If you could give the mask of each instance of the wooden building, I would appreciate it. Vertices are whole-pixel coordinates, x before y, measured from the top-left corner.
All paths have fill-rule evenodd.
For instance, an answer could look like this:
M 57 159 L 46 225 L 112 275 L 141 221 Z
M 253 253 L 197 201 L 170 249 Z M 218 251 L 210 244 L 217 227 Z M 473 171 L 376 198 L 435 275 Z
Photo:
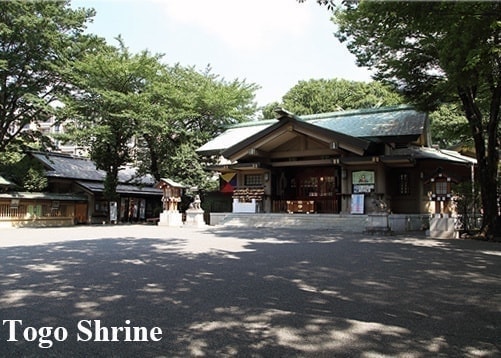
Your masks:
M 208 169 L 220 172 L 221 190 L 233 199 L 233 211 L 280 213 L 334 213 L 361 214 L 381 210 L 394 213 L 447 213 L 451 208 L 450 202 L 452 186 L 439 184 L 472 180 L 476 160 L 453 151 L 439 149 L 432 146 L 428 115 L 407 106 L 348 111 L 311 115 L 299 117 L 284 110 L 277 110 L 277 119 L 244 123 L 233 126 L 197 150 L 200 156 L 219 158 L 219 164 Z
M 29 152 L 27 159 L 34 160 L 42 165 L 48 181 L 48 187 L 45 193 L 26 193 L 7 190 L 0 194 L 0 220 L 6 226 L 55 226 L 88 223 L 119 222 L 132 222 L 145 221 L 150 218 L 158 217 L 162 209 L 162 190 L 154 187 L 155 181 L 151 176 L 139 176 L 135 168 L 129 167 L 123 168 L 119 173 L 117 191 L 119 195 L 119 202 L 111 203 L 103 197 L 105 172 L 97 169 L 95 163 L 88 159 L 59 153 L 45 152 Z

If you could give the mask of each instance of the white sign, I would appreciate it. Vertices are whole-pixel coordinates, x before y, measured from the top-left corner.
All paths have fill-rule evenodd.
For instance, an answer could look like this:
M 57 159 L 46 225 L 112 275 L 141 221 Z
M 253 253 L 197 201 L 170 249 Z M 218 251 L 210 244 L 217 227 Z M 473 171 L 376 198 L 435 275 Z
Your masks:
M 110 202 L 110 222 L 116 222 L 117 220 L 117 202 Z
M 351 214 L 364 214 L 364 194 L 352 194 L 351 199 Z

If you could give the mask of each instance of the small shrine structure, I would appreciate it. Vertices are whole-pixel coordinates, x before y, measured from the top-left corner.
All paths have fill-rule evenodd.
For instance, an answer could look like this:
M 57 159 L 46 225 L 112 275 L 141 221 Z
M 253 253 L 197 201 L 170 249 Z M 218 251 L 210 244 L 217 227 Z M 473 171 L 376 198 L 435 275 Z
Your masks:
M 445 173 L 440 166 L 428 181 L 425 182 L 431 184 L 431 190 L 428 194 L 430 199 L 432 217 L 430 220 L 430 236 L 437 238 L 454 238 L 456 233 L 456 221 L 452 203 L 452 183 L 458 184 L 458 181 Z
M 166 178 L 161 178 L 159 182 L 154 187 L 161 189 L 163 193 L 162 200 L 163 211 L 160 215 L 158 225 L 161 226 L 183 226 L 182 218 L 182 214 L 178 211 L 178 205 L 181 201 L 181 197 L 182 197 L 185 186 L 170 179 Z

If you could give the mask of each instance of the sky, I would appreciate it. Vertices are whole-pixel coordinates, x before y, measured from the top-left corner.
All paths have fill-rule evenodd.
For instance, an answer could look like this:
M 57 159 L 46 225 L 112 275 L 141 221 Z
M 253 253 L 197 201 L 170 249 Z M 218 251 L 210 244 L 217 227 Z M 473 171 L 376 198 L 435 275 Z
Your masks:
M 103 0 L 71 0 L 72 7 L 94 8 L 96 12 L 93 22 L 88 24 L 88 31 L 105 38 L 109 44 L 117 45 L 116 37 L 120 35 L 131 52 L 147 50 L 154 54 L 164 54 L 163 63 L 174 65 L 193 66 L 201 72 L 209 65 L 213 72 L 228 81 L 237 79 L 256 84 L 261 87 L 256 93 L 256 100 L 259 106 L 264 106 L 272 102 L 280 102 L 283 96 L 300 81 L 307 81 L 311 79 L 342 79 L 370 82 L 370 71 L 356 66 L 354 56 L 332 35 L 337 28 L 330 20 L 331 15 L 327 9 L 317 4 L 315 0 L 309 0 L 301 4 L 293 0 Z

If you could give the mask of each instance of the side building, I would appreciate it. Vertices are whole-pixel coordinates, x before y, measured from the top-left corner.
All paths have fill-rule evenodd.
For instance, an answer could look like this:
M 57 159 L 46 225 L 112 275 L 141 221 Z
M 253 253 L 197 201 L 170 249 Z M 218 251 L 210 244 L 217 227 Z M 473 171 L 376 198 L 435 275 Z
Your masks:
M 42 164 L 48 183 L 48 189 L 42 193 L 31 193 L 6 190 L 0 194 L 0 226 L 53 226 L 90 223 L 117 222 L 132 222 L 145 221 L 151 218 L 157 218 L 162 209 L 162 190 L 155 188 L 155 182 L 152 176 L 139 176 L 135 168 L 127 167 L 119 171 L 117 192 L 120 199 L 115 203 L 110 203 L 103 197 L 105 172 L 97 169 L 95 163 L 88 159 L 59 153 L 47 152 L 29 152 L 27 156 Z

